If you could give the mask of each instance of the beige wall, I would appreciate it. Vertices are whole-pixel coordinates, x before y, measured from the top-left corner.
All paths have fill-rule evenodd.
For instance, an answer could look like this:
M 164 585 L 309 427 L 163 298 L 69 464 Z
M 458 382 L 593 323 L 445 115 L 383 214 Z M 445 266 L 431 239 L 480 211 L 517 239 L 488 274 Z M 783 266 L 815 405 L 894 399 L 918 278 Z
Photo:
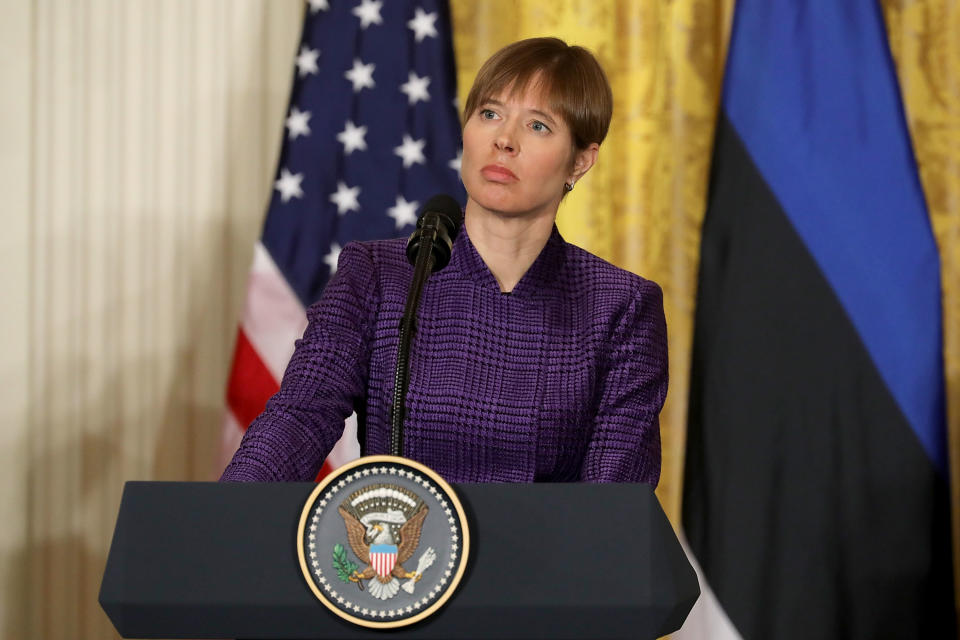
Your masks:
M 261 225 L 279 141 L 303 7 L 301 1 L 233 0 L 52 0 L 0 3 L 0 128 L 0 267 L 3 308 L 0 321 L 0 634 L 4 638 L 104 638 L 116 635 L 95 601 L 123 482 L 132 479 L 211 479 L 220 429 L 224 385 L 254 241 Z

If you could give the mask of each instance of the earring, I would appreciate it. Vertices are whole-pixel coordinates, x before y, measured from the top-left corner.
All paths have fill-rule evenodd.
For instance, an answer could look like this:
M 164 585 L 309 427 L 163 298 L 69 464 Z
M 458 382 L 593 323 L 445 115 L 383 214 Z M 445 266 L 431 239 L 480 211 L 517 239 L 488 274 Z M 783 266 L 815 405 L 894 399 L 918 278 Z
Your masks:
M 569 192 L 573 190 L 575 184 L 575 180 L 571 180 L 571 181 L 567 183 L 567 182 L 564 183 L 564 187 L 565 191 Z

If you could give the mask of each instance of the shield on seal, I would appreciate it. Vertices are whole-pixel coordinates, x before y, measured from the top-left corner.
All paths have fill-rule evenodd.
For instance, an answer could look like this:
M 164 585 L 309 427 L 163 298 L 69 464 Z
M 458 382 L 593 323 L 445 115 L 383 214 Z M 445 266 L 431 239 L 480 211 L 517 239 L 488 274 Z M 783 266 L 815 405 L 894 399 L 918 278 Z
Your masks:
M 396 563 L 398 549 L 396 545 L 384 544 L 376 544 L 370 546 L 370 563 L 379 576 L 386 577 L 390 575 Z

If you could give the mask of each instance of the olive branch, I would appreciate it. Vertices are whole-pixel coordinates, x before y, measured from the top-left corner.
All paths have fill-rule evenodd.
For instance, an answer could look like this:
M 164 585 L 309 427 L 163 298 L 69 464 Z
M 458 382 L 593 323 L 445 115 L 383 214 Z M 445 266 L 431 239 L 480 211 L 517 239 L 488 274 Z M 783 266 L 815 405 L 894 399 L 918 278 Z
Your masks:
M 357 565 L 348 559 L 343 545 L 339 543 L 334 545 L 332 557 L 333 561 L 333 566 L 337 573 L 339 579 L 344 582 L 350 582 L 350 578 L 357 569 Z

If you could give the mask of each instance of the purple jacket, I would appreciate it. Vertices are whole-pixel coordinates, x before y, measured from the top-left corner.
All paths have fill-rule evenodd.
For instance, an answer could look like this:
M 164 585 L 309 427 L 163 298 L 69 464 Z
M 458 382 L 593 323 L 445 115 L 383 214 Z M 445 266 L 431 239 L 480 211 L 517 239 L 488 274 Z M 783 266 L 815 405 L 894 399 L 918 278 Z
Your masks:
M 505 295 L 463 230 L 455 241 L 450 265 L 430 278 L 423 291 L 411 357 L 404 455 L 430 466 L 450 482 L 528 482 L 535 481 L 658 482 L 660 471 L 659 415 L 667 390 L 667 339 L 660 287 L 565 242 L 555 228 L 542 252 L 511 293 Z M 344 419 L 357 407 L 366 406 L 367 454 L 389 453 L 389 405 L 395 365 L 398 327 L 413 270 L 406 260 L 404 239 L 348 244 L 340 255 L 338 269 L 319 301 L 307 309 L 309 324 L 295 350 L 278 392 L 248 430 L 221 480 L 234 481 L 311 480 L 342 433 Z

